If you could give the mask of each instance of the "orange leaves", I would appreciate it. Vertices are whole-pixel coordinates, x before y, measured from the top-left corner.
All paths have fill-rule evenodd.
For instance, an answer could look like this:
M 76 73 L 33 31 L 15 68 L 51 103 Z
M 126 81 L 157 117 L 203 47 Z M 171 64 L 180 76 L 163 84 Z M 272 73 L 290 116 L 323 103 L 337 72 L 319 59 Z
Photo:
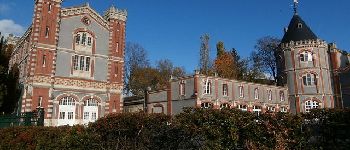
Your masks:
M 227 78 L 231 78 L 235 79 L 237 76 L 237 74 L 236 69 L 234 69 L 236 65 L 234 64 L 236 63 L 233 56 L 229 53 L 228 52 L 224 52 L 224 53 L 218 56 L 214 63 L 214 66 L 216 71 L 220 77 Z

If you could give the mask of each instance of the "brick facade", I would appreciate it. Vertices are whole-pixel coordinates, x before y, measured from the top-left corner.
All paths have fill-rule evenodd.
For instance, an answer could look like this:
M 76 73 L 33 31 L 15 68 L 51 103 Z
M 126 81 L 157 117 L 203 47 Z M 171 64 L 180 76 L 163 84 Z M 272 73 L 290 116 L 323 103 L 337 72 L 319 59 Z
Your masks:
M 65 8 L 61 7 L 62 0 L 36 0 L 34 4 L 34 12 L 32 24 L 16 46 L 10 61 L 10 65 L 19 64 L 20 74 L 20 82 L 23 86 L 23 93 L 21 101 L 21 112 L 27 112 L 32 111 L 39 107 L 43 107 L 45 111 L 45 125 L 52 126 L 63 125 L 62 119 L 67 119 L 67 125 L 80 124 L 84 123 L 84 119 L 89 118 L 101 117 L 109 113 L 118 113 L 122 111 L 123 104 L 122 99 L 124 58 L 126 19 L 126 11 L 117 9 L 112 6 L 103 17 L 97 13 L 87 5 Z M 91 110 L 90 114 L 86 111 Z

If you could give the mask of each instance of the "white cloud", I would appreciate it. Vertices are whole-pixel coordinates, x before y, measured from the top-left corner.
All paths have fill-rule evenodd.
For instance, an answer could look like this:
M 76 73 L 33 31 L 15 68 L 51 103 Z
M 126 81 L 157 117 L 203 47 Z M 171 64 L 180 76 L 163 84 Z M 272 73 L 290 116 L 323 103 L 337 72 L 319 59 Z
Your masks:
M 24 33 L 24 27 L 20 26 L 22 25 L 17 24 L 12 20 L 7 19 L 3 19 L 1 20 L 0 21 L 0 30 L 1 34 L 6 36 L 11 33 L 15 35 L 20 36 Z

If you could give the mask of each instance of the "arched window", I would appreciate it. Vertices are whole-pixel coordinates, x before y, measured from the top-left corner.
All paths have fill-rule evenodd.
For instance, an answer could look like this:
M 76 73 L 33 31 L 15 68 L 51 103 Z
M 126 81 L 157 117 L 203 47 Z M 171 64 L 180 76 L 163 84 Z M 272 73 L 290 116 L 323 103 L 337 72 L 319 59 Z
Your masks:
M 212 85 L 210 81 L 208 81 L 205 83 L 204 90 L 204 94 L 211 94 L 211 85 Z
M 268 90 L 267 92 L 268 96 L 268 100 L 270 100 L 271 102 L 272 98 L 272 90 Z
M 284 92 L 282 91 L 280 91 L 280 101 L 285 101 L 285 99 Z
M 254 91 L 254 99 L 257 99 L 255 100 L 259 99 L 259 92 L 258 88 L 255 88 Z
M 70 96 L 62 98 L 59 102 L 59 112 L 58 125 L 69 125 L 71 126 L 75 124 L 75 120 L 76 108 L 75 104 L 76 100 L 72 97 L 68 97 Z
M 209 109 L 213 108 L 213 104 L 209 102 L 205 102 L 201 104 L 201 108 L 205 109 Z
M 243 111 L 247 111 L 247 105 L 238 105 L 237 108 Z
M 88 99 L 84 101 L 84 106 L 83 110 L 84 110 L 83 118 L 84 124 L 86 124 L 90 122 L 95 122 L 97 120 L 98 116 L 98 103 L 95 99 L 91 98 Z
M 312 62 L 313 61 L 312 54 L 311 52 L 305 51 L 301 53 L 300 54 L 300 61 L 303 62 Z
M 230 108 L 230 104 L 226 103 L 222 103 L 221 105 L 220 103 L 220 109 L 229 108 Z
M 319 103 L 318 102 L 313 100 L 308 100 L 310 101 L 306 101 L 305 104 L 305 112 L 310 112 L 311 109 L 315 109 L 319 108 Z
M 306 86 L 312 86 L 316 85 L 316 81 L 315 78 L 316 80 L 316 75 L 308 73 L 309 74 L 305 74 L 302 78 L 303 80 L 303 84 Z

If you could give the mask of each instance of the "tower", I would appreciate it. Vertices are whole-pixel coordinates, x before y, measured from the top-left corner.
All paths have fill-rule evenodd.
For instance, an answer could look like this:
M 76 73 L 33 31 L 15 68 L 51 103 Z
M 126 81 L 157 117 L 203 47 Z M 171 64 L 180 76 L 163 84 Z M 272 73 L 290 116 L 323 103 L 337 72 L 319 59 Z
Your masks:
M 285 33 L 281 42 L 281 52 L 283 53 L 284 61 L 284 66 L 280 68 L 284 69 L 285 79 L 288 87 L 289 95 L 289 100 L 292 113 L 308 112 L 314 108 L 334 108 L 334 88 L 332 70 L 332 65 L 328 48 L 328 44 L 324 41 L 318 38 L 307 25 L 298 14 L 296 7 L 297 1 L 295 1 L 294 14 L 290 22 L 289 26 L 285 29 Z
M 51 118 L 52 110 L 52 106 L 53 104 L 50 98 L 50 89 L 52 91 L 53 79 L 55 72 L 55 67 L 54 63 L 56 58 L 56 53 L 58 37 L 59 23 L 60 22 L 61 0 L 35 0 L 33 20 L 32 23 L 30 35 L 30 42 L 28 59 L 26 59 L 26 67 L 28 74 L 24 78 L 25 85 L 24 90 L 24 94 L 22 97 L 22 112 L 26 112 L 34 110 L 38 107 L 43 107 L 46 113 L 44 118 Z M 40 80 L 43 81 L 39 84 L 35 80 Z
M 108 72 L 108 83 L 114 86 L 118 86 L 121 90 L 123 87 L 123 83 L 124 61 L 125 38 L 125 33 L 127 14 L 126 10 L 121 10 L 117 9 L 113 6 L 105 12 L 104 19 L 108 21 L 108 25 L 110 29 L 109 34 L 109 49 Z M 117 112 L 121 111 L 123 107 L 122 94 L 120 93 L 110 93 L 109 109 L 109 113 Z

